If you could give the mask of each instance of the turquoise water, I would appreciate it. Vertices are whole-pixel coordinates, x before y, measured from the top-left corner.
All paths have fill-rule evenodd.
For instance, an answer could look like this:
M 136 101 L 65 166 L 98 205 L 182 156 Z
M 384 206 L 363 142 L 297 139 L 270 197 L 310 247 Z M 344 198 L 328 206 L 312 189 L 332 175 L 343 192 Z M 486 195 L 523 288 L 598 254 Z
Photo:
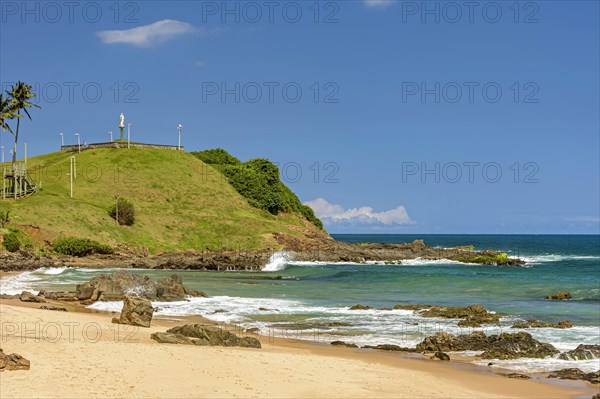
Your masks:
M 478 249 L 500 250 L 527 260 L 526 267 L 487 267 L 461 264 L 456 262 L 412 260 L 400 265 L 366 265 L 281 262 L 282 269 L 271 272 L 181 272 L 186 286 L 207 292 L 212 298 L 197 298 L 184 302 L 155 304 L 160 308 L 158 314 L 171 315 L 197 314 L 219 321 L 260 328 L 262 334 L 328 341 L 339 339 L 360 344 L 392 343 L 413 347 L 426 336 L 439 331 L 466 333 L 474 329 L 458 329 L 456 320 L 422 318 L 409 311 L 387 311 L 381 310 L 351 311 L 347 308 L 358 303 L 378 308 L 392 307 L 398 303 L 404 303 L 464 306 L 477 303 L 503 315 L 501 327 L 484 327 L 485 333 L 512 332 L 518 331 L 509 328 L 516 320 L 530 318 L 551 322 L 569 319 L 578 327 L 566 330 L 550 329 L 527 330 L 540 340 L 551 343 L 561 350 L 572 349 L 580 343 L 600 344 L 600 236 L 488 235 L 337 235 L 335 239 L 352 242 L 407 242 L 423 238 L 428 245 L 443 247 L 471 244 Z M 0 282 L 0 292 L 10 292 L 25 289 L 73 289 L 74 285 L 106 271 L 77 269 L 43 269 Z M 564 367 L 579 367 L 590 370 L 600 369 L 600 360 L 577 362 L 546 359 L 539 361 L 504 362 L 504 366 L 531 371 Z M 572 292 L 574 301 L 547 301 L 544 296 L 559 290 Z M 97 303 L 92 306 L 98 309 L 120 310 L 121 303 Z M 159 278 L 174 271 L 143 271 L 133 271 Z M 282 279 L 264 279 L 278 276 Z M 335 326 L 326 323 L 338 322 Z

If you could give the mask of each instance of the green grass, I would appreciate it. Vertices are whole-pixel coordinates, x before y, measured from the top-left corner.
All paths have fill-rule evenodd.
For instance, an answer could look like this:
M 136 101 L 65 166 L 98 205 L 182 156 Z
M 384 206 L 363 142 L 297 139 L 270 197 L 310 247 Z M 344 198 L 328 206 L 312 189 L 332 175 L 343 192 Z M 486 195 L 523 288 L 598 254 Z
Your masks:
M 283 232 L 298 235 L 298 228 L 315 228 L 300 217 L 292 214 L 273 215 L 253 207 L 230 185 L 221 173 L 189 153 L 165 150 L 132 148 L 128 149 L 89 149 L 78 154 L 58 152 L 28 159 L 28 171 L 42 187 L 38 193 L 26 199 L 1 201 L 3 209 L 10 210 L 11 225 L 31 225 L 40 227 L 45 239 L 50 241 L 66 237 L 88 238 L 111 245 L 125 244 L 130 247 L 147 247 L 152 253 L 193 249 L 199 250 L 240 249 L 258 250 L 278 247 L 271 234 L 275 232 Z M 116 194 L 131 201 L 135 206 L 136 220 L 133 226 L 118 226 L 108 214 L 109 207 L 114 203 Z M 69 165 L 72 154 L 77 158 L 77 178 L 74 184 L 74 199 L 69 198 Z

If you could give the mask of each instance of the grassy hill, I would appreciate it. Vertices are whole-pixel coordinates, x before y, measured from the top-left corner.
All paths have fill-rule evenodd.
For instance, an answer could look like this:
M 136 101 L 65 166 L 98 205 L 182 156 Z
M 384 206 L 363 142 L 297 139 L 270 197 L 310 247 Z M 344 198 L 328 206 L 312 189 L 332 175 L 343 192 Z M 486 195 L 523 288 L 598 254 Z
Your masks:
M 37 226 L 39 230 L 29 228 L 26 232 L 40 242 L 71 236 L 91 239 L 114 246 L 147 247 L 152 253 L 192 249 L 201 250 L 240 249 L 257 250 L 277 247 L 271 233 L 282 232 L 301 237 L 306 230 L 324 232 L 300 214 L 292 211 L 275 215 L 251 205 L 216 167 L 206 164 L 193 154 L 168 150 L 133 148 L 129 149 L 88 149 L 79 154 L 58 152 L 28 159 L 28 170 L 37 182 L 42 182 L 42 189 L 33 196 L 17 201 L 0 201 L 0 209 L 10 211 L 12 226 Z M 114 202 L 117 194 L 135 205 L 136 221 L 133 226 L 117 226 L 114 219 L 108 215 L 108 209 Z M 76 155 L 77 177 L 74 182 L 74 199 L 69 198 L 69 167 L 71 155 Z

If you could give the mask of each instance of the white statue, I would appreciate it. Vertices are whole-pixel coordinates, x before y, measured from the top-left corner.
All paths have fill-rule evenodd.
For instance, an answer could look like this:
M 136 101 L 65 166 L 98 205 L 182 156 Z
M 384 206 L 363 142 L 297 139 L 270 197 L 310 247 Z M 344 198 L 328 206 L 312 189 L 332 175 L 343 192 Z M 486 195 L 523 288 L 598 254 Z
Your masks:
M 119 126 L 120 128 L 124 128 L 125 127 L 124 120 L 124 115 L 122 112 L 120 115 L 120 122 Z

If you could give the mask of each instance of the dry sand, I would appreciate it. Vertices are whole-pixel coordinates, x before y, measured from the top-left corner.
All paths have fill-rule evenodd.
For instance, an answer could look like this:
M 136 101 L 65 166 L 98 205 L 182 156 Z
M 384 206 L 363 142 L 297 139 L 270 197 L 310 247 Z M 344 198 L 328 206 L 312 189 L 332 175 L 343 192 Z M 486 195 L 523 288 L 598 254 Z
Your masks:
M 433 361 L 424 362 L 360 350 L 261 338 L 263 349 L 204 347 L 158 344 L 149 338 L 150 334 L 175 325 L 173 321 L 155 319 L 151 328 L 134 328 L 110 323 L 112 315 L 76 312 L 60 312 L 35 309 L 41 305 L 14 306 L 15 301 L 0 301 L 0 347 L 7 353 L 18 353 L 31 361 L 31 369 L 27 371 L 8 371 L 0 373 L 0 398 L 44 397 L 49 398 L 102 397 L 170 398 L 233 397 L 319 398 L 323 397 L 452 398 L 491 398 L 495 397 L 560 398 L 580 396 L 583 392 L 533 381 L 525 381 L 467 371 Z

